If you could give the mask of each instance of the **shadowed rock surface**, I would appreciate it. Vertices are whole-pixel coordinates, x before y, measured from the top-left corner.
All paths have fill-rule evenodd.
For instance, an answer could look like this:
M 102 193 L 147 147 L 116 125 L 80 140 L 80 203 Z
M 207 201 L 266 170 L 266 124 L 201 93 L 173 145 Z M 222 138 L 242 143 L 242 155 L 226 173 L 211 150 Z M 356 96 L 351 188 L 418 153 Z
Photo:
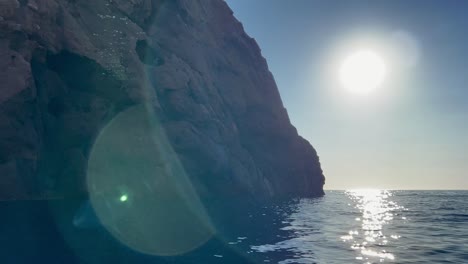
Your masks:
M 0 7 L 0 199 L 27 199 L 75 196 L 86 194 L 86 170 L 89 153 L 100 130 L 117 114 L 133 105 L 144 103 L 155 113 L 177 155 L 200 196 L 204 199 L 241 196 L 262 199 L 289 196 L 315 196 L 323 194 L 324 178 L 316 151 L 296 130 L 291 124 L 271 74 L 256 42 L 245 33 L 241 24 L 235 18 L 226 3 L 220 0 L 179 0 L 175 1 L 141 0 L 86 1 L 64 0 L 2 0 Z

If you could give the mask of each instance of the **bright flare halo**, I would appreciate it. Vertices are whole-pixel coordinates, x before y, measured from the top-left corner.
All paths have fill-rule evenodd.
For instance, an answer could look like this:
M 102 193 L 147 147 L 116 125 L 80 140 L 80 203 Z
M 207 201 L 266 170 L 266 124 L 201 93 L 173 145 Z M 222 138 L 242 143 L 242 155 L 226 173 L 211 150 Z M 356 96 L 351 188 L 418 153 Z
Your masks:
M 341 84 L 349 91 L 358 94 L 368 94 L 380 86 L 384 81 L 386 73 L 386 66 L 384 61 L 378 54 L 371 50 L 360 50 L 353 53 L 346 58 L 341 65 L 339 73 Z

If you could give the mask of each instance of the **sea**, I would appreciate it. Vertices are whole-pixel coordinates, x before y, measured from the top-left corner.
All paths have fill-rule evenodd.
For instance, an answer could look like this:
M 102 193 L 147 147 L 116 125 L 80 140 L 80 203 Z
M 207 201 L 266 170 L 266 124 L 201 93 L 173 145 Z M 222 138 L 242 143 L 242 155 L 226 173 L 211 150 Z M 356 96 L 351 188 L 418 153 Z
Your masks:
M 327 191 L 323 197 L 308 199 L 295 199 L 253 207 L 243 206 L 239 208 L 228 206 L 221 212 L 222 218 L 212 239 L 188 252 L 175 256 L 156 256 L 139 252 L 118 241 L 91 216 L 86 226 L 77 226 L 73 219 L 80 202 L 73 202 L 76 206 L 39 201 L 0 202 L 0 263 L 166 263 L 278 263 L 282 264 L 299 263 L 468 263 L 468 191 L 414 191 L 369 189 L 367 190 Z

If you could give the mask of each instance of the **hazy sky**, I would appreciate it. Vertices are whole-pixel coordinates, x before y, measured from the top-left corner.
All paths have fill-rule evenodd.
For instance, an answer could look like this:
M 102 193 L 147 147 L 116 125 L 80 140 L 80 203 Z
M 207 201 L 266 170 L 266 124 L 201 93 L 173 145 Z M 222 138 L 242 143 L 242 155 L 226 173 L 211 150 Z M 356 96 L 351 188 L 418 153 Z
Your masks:
M 227 0 L 235 15 L 242 23 L 247 33 L 258 42 L 273 74 L 291 119 L 301 135 L 308 139 L 318 151 L 327 180 L 325 188 L 330 189 L 365 188 L 426 189 L 468 189 L 468 15 L 468 2 L 452 0 L 442 1 L 373 1 L 243 0 Z M 340 85 L 338 75 L 340 63 L 352 52 L 362 48 L 371 49 L 380 54 L 387 66 L 387 73 L 383 85 L 367 95 L 358 95 L 349 92 Z

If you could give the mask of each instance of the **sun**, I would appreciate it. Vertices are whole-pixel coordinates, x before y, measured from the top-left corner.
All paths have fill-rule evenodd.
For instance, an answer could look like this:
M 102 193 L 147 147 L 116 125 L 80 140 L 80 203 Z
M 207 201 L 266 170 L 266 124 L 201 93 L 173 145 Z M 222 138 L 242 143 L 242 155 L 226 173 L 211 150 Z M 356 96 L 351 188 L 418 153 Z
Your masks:
M 341 66 L 339 71 L 339 75 L 341 83 L 345 88 L 351 92 L 358 94 L 367 94 L 373 91 L 383 83 L 386 73 L 386 66 L 384 60 L 375 52 L 371 50 L 359 50 L 346 57 Z

